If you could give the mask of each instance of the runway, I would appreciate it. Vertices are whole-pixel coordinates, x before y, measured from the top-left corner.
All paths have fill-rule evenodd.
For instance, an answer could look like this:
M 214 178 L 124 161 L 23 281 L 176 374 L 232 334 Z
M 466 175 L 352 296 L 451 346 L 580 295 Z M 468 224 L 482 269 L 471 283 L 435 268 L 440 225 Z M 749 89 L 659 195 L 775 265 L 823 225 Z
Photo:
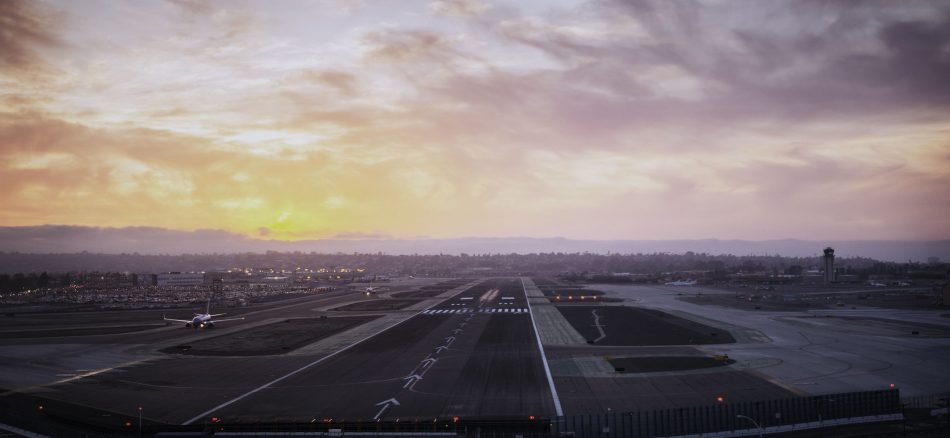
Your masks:
M 429 308 L 390 310 L 373 332 L 362 329 L 365 339 L 349 337 L 338 349 L 317 353 L 266 355 L 229 356 L 223 357 L 155 353 L 159 349 L 188 343 L 194 349 L 217 342 L 246 344 L 262 330 L 287 330 L 282 318 L 327 314 L 330 318 L 349 317 L 360 312 L 314 311 L 315 306 L 326 308 L 354 300 L 364 300 L 363 296 L 337 295 L 288 302 L 244 314 L 255 317 L 221 329 L 191 331 L 175 326 L 135 333 L 75 337 L 84 344 L 74 351 L 59 338 L 16 339 L 16 352 L 40 358 L 39 350 L 64 350 L 79 358 L 100 357 L 119 366 L 82 366 L 86 369 L 102 370 L 91 375 L 51 362 L 49 371 L 60 384 L 38 387 L 33 394 L 73 404 L 50 403 L 49 410 L 77 411 L 78 406 L 89 406 L 108 412 L 134 416 L 141 405 L 145 421 L 168 424 L 201 423 L 213 416 L 235 423 L 272 422 L 308 422 L 315 419 L 373 420 L 453 418 L 518 418 L 553 416 L 555 412 L 522 284 L 518 279 L 488 280 L 453 295 Z M 416 312 L 416 316 L 402 319 L 407 312 Z
M 510 418 L 554 415 L 554 408 L 530 318 L 526 298 L 519 280 L 494 280 L 485 282 L 345 351 L 288 378 L 206 413 L 233 422 L 307 422 L 315 419 L 356 420 L 381 420 L 461 417 L 468 418 Z M 202 421 L 201 415 L 190 420 Z

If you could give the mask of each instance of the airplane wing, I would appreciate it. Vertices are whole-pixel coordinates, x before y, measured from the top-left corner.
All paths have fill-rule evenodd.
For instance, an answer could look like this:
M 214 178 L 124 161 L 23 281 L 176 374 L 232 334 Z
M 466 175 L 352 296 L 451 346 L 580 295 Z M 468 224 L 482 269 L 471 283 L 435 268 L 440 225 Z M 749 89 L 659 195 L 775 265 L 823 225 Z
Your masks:
M 223 313 L 219 314 L 214 314 L 208 315 L 212 317 L 226 315 L 226 313 Z
M 239 320 L 243 320 L 246 318 L 240 317 L 239 318 L 235 318 L 221 319 L 208 321 L 208 322 L 213 323 L 223 322 L 230 321 Z
M 163 320 L 168 321 L 179 322 L 186 323 L 190 323 L 193 321 L 191 320 L 172 319 L 166 318 L 163 314 Z

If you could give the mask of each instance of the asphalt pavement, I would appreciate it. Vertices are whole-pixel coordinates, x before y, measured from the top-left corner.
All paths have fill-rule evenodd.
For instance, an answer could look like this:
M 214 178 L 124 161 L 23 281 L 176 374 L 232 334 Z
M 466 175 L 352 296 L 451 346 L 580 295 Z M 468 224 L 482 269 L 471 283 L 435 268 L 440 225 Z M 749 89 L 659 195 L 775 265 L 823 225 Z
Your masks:
M 386 331 L 269 385 L 263 385 L 211 409 L 191 420 L 200 421 L 209 416 L 216 416 L 230 422 L 301 422 L 330 419 L 337 421 L 448 418 L 456 416 L 467 418 L 510 418 L 554 415 L 553 399 L 547 382 L 521 282 L 509 279 L 488 281 L 455 296 Z

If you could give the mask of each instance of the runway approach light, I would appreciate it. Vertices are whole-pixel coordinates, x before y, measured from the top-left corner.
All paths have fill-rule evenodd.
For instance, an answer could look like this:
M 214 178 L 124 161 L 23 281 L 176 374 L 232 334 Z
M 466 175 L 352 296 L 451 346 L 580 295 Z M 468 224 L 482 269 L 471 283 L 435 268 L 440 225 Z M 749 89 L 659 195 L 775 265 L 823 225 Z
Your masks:
M 458 423 L 459 419 L 459 417 L 457 416 L 453 416 L 453 423 Z
M 722 396 L 717 396 L 716 398 L 716 402 L 719 403 L 723 403 L 724 401 L 724 397 Z
M 890 389 L 892 389 L 896 388 L 896 385 L 894 383 L 890 383 L 889 386 Z
M 535 420 L 535 416 L 534 415 L 530 415 L 529 418 L 530 421 L 534 421 Z

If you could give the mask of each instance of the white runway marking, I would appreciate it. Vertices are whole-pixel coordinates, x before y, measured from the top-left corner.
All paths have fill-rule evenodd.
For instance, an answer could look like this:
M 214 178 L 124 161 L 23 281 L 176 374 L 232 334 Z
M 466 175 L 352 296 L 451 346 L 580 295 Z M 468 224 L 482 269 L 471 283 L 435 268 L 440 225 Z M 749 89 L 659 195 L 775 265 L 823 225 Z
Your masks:
M 530 301 L 528 301 L 529 307 L 529 315 L 531 319 L 538 347 L 540 351 L 544 369 L 549 385 L 557 416 L 560 417 L 564 415 L 561 405 L 553 380 L 548 362 L 547 362 L 542 343 L 538 332 L 536 323 L 532 312 L 530 312 Z M 527 293 L 525 289 L 523 276 L 521 279 L 524 293 L 527 301 Z
M 391 406 L 398 406 L 401 404 L 394 397 L 376 404 L 376 406 L 383 406 L 380 410 L 373 419 L 375 420 L 379 419 L 386 410 Z
M 205 417 L 217 411 L 284 380 L 306 370 L 354 347 L 380 334 L 412 319 L 411 317 L 399 321 L 379 331 L 307 364 L 299 368 L 243 394 L 216 406 L 194 417 L 183 423 L 183 425 L 188 425 Z M 377 404 L 378 405 L 392 401 L 392 404 L 397 406 L 400 404 L 394 398 Z M 386 404 L 377 415 L 376 420 L 390 405 Z M 470 286 L 456 293 L 453 297 L 469 289 L 474 286 Z M 423 310 L 416 315 L 423 314 Z M 433 306 L 425 310 L 431 310 Z

